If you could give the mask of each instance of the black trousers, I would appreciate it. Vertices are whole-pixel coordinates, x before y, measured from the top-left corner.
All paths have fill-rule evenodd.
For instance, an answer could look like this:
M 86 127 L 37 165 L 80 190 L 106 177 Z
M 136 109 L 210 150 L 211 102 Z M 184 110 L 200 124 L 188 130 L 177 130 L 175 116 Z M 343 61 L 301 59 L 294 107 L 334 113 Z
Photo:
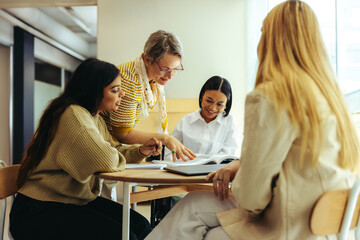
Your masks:
M 56 202 L 42 201 L 36 200 L 19 193 L 16 197 L 13 204 L 10 215 L 10 231 L 15 240 L 29 239 L 64 240 L 69 240 L 74 239 L 79 240 L 83 239 L 90 240 L 121 239 L 122 235 L 122 205 L 101 197 L 97 197 L 94 201 L 90 202 L 86 205 L 81 206 Z M 130 215 L 130 239 L 144 239 L 151 230 L 148 220 L 135 211 L 131 210 Z

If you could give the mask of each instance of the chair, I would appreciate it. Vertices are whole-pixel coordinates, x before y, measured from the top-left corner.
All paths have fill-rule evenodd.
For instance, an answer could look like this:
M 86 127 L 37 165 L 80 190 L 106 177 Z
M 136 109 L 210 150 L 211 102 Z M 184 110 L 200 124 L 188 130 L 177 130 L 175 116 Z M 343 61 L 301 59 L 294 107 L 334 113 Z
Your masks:
M 360 211 L 360 199 L 358 198 L 360 190 L 360 178 L 358 178 L 351 189 L 337 190 L 325 192 L 317 201 L 314 205 L 310 219 L 310 230 L 315 235 L 324 236 L 326 235 L 339 234 L 339 240 L 346 240 L 350 230 L 355 228 L 356 239 L 360 239 L 359 217 Z
M 17 192 L 18 188 L 16 183 L 20 167 L 20 165 L 19 164 L 10 166 L 7 167 L 5 163 L 2 161 L 0 161 L 0 197 L 1 201 L 0 218 L 0 240 L 3 240 L 6 214 L 6 210 L 7 204 L 6 198 L 9 197 L 13 195 Z

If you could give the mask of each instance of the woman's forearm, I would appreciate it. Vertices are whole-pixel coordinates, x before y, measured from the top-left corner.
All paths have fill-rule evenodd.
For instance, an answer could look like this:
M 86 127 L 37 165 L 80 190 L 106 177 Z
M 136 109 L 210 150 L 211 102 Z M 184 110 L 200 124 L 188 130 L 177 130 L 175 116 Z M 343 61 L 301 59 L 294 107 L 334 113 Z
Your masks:
M 156 138 L 158 140 L 170 150 L 172 151 L 172 157 L 174 162 L 180 158 L 185 161 L 188 159 L 193 159 L 197 157 L 191 150 L 187 148 L 176 139 L 168 134 L 160 133 L 150 133 L 136 130 L 132 130 L 127 133 L 114 133 L 115 137 L 122 143 L 129 144 L 143 144 L 147 141 L 152 138 Z
M 114 132 L 113 134 L 119 141 L 119 142 L 127 144 L 143 144 L 147 141 L 152 138 L 155 138 L 163 142 L 165 142 L 168 135 L 167 134 L 159 133 L 153 133 L 136 130 L 134 130 L 134 129 L 127 133 Z

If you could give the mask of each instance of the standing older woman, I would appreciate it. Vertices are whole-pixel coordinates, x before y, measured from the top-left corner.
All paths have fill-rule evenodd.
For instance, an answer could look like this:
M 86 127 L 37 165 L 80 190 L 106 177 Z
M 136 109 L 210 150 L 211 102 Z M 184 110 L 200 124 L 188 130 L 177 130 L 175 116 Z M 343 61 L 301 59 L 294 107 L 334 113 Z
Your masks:
M 227 197 L 229 180 L 233 179 L 232 192 L 227 199 L 222 201 L 210 192 L 194 192 L 189 194 L 174 207 L 146 239 L 231 239 L 236 240 L 269 239 L 324 239 L 324 237 L 312 235 L 309 228 L 309 220 L 313 204 L 325 191 L 351 187 L 359 171 L 360 153 L 359 139 L 342 94 L 337 84 L 324 46 L 315 14 L 307 4 L 298 0 L 289 0 L 278 5 L 271 10 L 263 22 L 261 38 L 258 47 L 259 64 L 254 91 L 248 94 L 245 106 L 245 118 L 244 137 L 240 161 L 234 161 L 208 177 L 213 179 L 215 190 L 223 199 Z M 349 239 L 355 239 L 353 234 Z
M 173 152 L 173 159 L 175 162 L 177 157 L 186 160 L 185 156 L 191 159 L 197 156 L 193 152 L 184 146 L 175 138 L 167 134 L 167 130 L 168 122 L 167 118 L 164 85 L 179 71 L 184 70 L 181 62 L 183 54 L 182 45 L 177 36 L 169 32 L 160 30 L 151 34 L 144 46 L 144 52 L 134 60 L 118 65 L 125 95 L 118 110 L 113 112 L 103 112 L 102 114 L 111 132 L 120 142 L 129 144 L 138 143 L 143 143 L 150 138 L 154 137 L 162 141 L 165 146 Z M 155 107 L 158 104 L 160 115 L 159 128 L 162 133 L 153 133 L 145 132 L 134 129 L 141 117 L 148 117 L 149 111 Z
M 177 36 L 172 33 L 160 30 L 151 34 L 145 44 L 143 53 L 134 60 L 119 65 L 120 75 L 125 95 L 117 111 L 103 111 L 101 114 L 107 124 L 108 128 L 112 135 L 122 143 L 133 144 L 137 143 L 142 144 L 150 138 L 154 137 L 162 142 L 166 147 L 172 151 L 172 157 L 174 162 L 178 157 L 186 161 L 186 157 L 192 159 L 197 156 L 182 144 L 175 138 L 167 134 L 168 121 L 167 117 L 164 86 L 178 71 L 184 70 L 181 62 L 183 54 L 182 44 Z M 160 133 L 155 133 L 145 132 L 134 129 L 141 117 L 148 117 L 149 113 L 157 104 L 159 108 L 159 127 Z M 102 189 L 101 195 L 112 200 L 117 201 L 116 191 L 115 187 L 118 182 L 105 180 Z

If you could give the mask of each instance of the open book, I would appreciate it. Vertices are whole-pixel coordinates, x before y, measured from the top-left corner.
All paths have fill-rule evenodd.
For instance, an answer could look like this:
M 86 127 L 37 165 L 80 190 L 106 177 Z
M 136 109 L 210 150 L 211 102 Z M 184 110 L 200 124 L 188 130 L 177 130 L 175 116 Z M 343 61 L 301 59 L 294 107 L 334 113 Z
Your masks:
M 168 159 L 163 161 L 161 160 L 153 160 L 152 162 L 157 164 L 162 163 L 162 164 L 166 163 L 169 166 L 182 166 L 197 165 L 214 164 L 227 163 L 233 160 L 235 160 L 239 158 L 238 156 L 228 155 L 215 155 L 197 154 L 197 158 L 196 158 L 192 160 L 184 161 L 180 159 L 179 159 L 175 162 L 172 161 L 172 159 Z

